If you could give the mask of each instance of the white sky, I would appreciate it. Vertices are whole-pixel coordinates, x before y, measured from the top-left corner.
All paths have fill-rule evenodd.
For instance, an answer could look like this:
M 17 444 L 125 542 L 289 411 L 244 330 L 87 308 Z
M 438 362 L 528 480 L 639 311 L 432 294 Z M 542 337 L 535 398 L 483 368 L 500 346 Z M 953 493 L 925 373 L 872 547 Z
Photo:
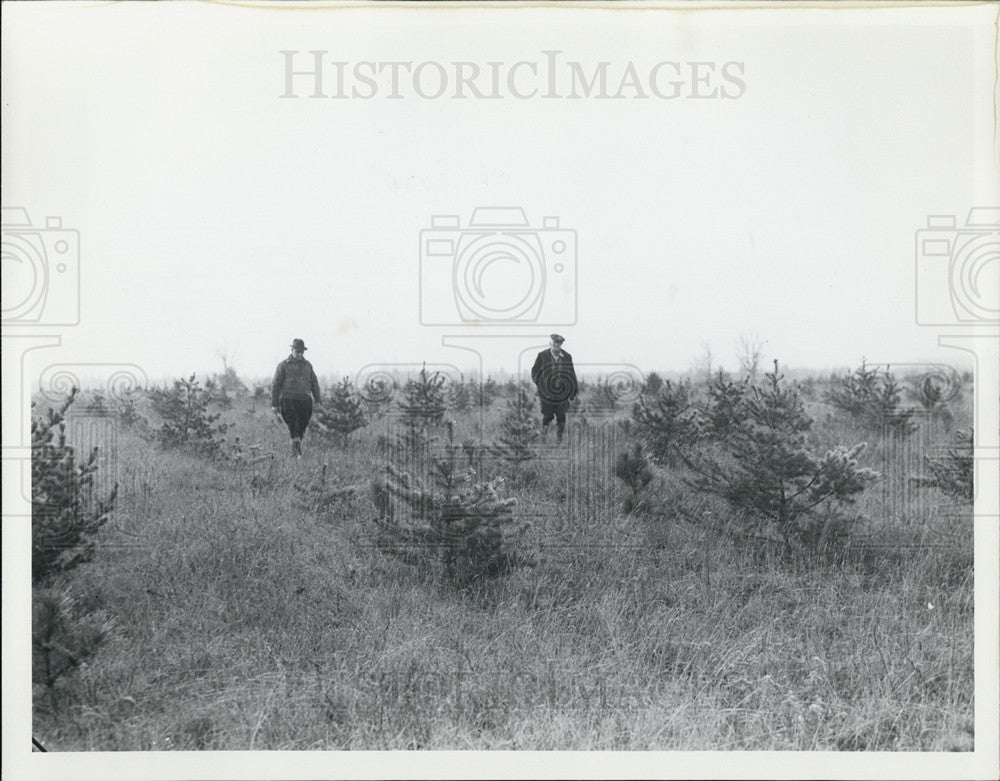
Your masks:
M 748 12 L 710 13 L 392 9 L 283 11 L 190 4 L 146 4 L 64 8 L 48 4 L 5 5 L 3 205 L 27 207 L 35 225 L 56 214 L 81 235 L 81 320 L 41 362 L 135 362 L 153 378 L 221 368 L 222 350 L 243 374 L 269 374 L 294 335 L 305 339 L 320 374 L 351 373 L 372 362 L 470 362 L 471 355 L 441 346 L 441 335 L 471 330 L 421 326 L 419 314 L 419 233 L 436 213 L 470 215 L 475 206 L 522 206 L 533 228 L 550 214 L 578 233 L 578 324 L 507 330 L 535 335 L 559 330 L 580 363 L 633 362 L 645 369 L 686 369 L 709 342 L 718 360 L 734 366 L 734 341 L 745 331 L 766 338 L 765 353 L 789 365 L 819 368 L 875 361 L 961 360 L 961 354 L 937 348 L 937 330 L 914 323 L 914 233 L 931 213 L 958 213 L 960 223 L 970 207 L 1000 202 L 992 134 L 991 16 L 982 8 L 868 13 L 801 11 L 766 17 Z M 661 60 L 744 62 L 745 93 L 735 100 L 424 100 L 409 90 L 405 99 L 340 100 L 284 99 L 284 49 L 298 50 L 297 68 L 310 65 L 308 49 L 329 50 L 328 60 L 541 62 L 550 48 L 593 69 L 603 59 L 618 74 L 630 59 L 642 73 Z M 527 339 L 489 354 L 486 367 L 506 370 Z

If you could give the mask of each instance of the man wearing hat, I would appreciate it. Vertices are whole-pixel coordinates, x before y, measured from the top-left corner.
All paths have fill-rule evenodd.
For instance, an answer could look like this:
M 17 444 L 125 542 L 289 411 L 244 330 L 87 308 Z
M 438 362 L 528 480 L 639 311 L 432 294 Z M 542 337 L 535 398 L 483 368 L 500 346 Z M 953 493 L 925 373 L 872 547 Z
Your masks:
M 561 349 L 565 338 L 558 334 L 551 334 L 549 348 L 539 353 L 532 368 L 531 377 L 537 388 L 541 405 L 543 438 L 551 421 L 555 418 L 557 426 L 557 440 L 561 442 L 564 434 L 567 412 L 571 401 L 577 396 L 578 384 L 571 355 Z
M 271 395 L 272 408 L 280 420 L 287 424 L 291 437 L 293 457 L 301 457 L 301 442 L 312 413 L 314 401 L 318 405 L 321 400 L 318 380 L 311 364 L 304 357 L 306 347 L 302 339 L 295 338 L 292 343 L 290 356 L 278 364 L 273 380 Z

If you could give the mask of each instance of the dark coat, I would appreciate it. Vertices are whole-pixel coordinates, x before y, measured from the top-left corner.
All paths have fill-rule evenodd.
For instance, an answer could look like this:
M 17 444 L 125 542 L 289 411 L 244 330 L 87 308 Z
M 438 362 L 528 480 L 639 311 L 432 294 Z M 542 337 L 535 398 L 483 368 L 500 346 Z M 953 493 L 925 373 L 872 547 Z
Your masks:
M 305 400 L 310 399 L 311 392 L 313 402 L 320 403 L 320 390 L 317 377 L 310 362 L 306 360 L 290 356 L 278 364 L 272 384 L 271 401 L 273 407 L 277 408 L 281 398 Z
M 531 377 L 537 388 L 539 397 L 545 401 L 555 403 L 567 402 L 575 398 L 578 392 L 578 383 L 571 355 L 563 350 L 558 361 L 553 357 L 550 348 L 538 353 L 531 372 Z

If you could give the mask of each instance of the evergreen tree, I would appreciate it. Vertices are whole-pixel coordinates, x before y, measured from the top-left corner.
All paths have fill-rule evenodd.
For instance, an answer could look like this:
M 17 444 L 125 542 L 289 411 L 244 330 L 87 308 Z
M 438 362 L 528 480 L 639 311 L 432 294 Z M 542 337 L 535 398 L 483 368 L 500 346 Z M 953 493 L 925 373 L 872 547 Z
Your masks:
M 476 382 L 472 384 L 473 392 L 473 400 L 477 406 L 484 409 L 490 407 L 500 393 L 500 387 L 492 378 L 488 377 L 483 381 Z
M 689 383 L 683 382 L 675 384 L 667 379 L 654 399 L 643 397 L 633 405 L 633 427 L 655 462 L 670 465 L 677 464 L 677 452 L 691 444 L 696 437 L 692 404 L 692 391 Z
M 535 457 L 533 449 L 539 438 L 539 425 L 534 410 L 535 398 L 526 385 L 522 384 L 518 387 L 517 395 L 507 402 L 506 411 L 501 423 L 501 427 L 497 445 L 492 449 L 495 454 L 516 465 L 529 461 Z
M 84 462 L 78 462 L 75 449 L 65 442 L 65 414 L 76 398 L 77 389 L 73 388 L 69 397 L 57 411 L 49 410 L 44 418 L 33 418 L 31 426 L 32 448 L 32 653 L 33 679 L 44 684 L 55 706 L 55 683 L 93 655 L 113 627 L 103 611 L 90 609 L 74 596 L 67 576 L 78 566 L 91 560 L 96 550 L 96 535 L 109 518 L 116 500 L 117 486 L 105 497 L 95 496 L 94 487 L 98 451 L 95 447 Z
M 364 404 L 369 419 L 377 419 L 382 413 L 393 401 L 397 387 L 396 381 L 385 375 L 377 375 L 368 378 L 358 392 Z
M 446 578 L 457 585 L 467 585 L 508 572 L 517 562 L 514 546 L 516 539 L 526 530 L 526 525 L 517 525 L 511 516 L 515 498 L 502 496 L 503 482 L 501 477 L 491 481 L 479 481 L 463 447 L 455 444 L 452 424 L 447 423 L 447 444 L 430 456 L 430 473 L 428 479 L 420 479 L 390 463 L 382 477 L 372 482 L 372 497 L 378 512 L 377 522 L 383 549 L 412 564 L 433 563 L 440 565 Z
M 402 413 L 404 425 L 408 428 L 424 428 L 442 421 L 447 407 L 445 397 L 445 377 L 439 373 L 429 374 L 424 366 L 416 378 L 408 380 L 403 389 L 403 399 L 397 403 Z
M 813 550 L 844 542 L 854 520 L 845 512 L 863 490 L 878 477 L 878 472 L 861 466 L 858 459 L 866 444 L 833 448 L 821 454 L 811 451 L 808 438 L 813 421 L 806 413 L 796 388 L 785 385 L 775 360 L 774 370 L 759 387 L 744 381 L 734 383 L 721 373 L 710 387 L 707 402 L 691 402 L 686 386 L 665 385 L 654 408 L 640 402 L 633 410 L 635 429 L 659 462 L 685 466 L 681 479 L 697 492 L 722 497 L 736 511 L 729 531 L 736 536 L 761 533 L 778 535 L 788 553 L 795 547 Z
M 74 388 L 59 410 L 48 410 L 46 418 L 33 418 L 31 424 L 32 452 L 32 580 L 36 583 L 45 582 L 91 559 L 95 549 L 95 535 L 107 521 L 115 504 L 117 487 L 106 498 L 94 497 L 94 482 L 97 469 L 98 449 L 94 448 L 84 462 L 79 462 L 74 448 L 66 443 L 65 428 L 65 414 L 75 400 L 78 391 Z
M 203 388 L 193 373 L 189 378 L 175 380 L 172 388 L 153 388 L 149 393 L 153 408 L 163 419 L 163 424 L 155 433 L 157 440 L 165 447 L 186 448 L 203 455 L 212 456 L 219 452 L 224 442 L 223 436 L 228 428 L 227 424 L 218 423 L 221 414 L 210 412 L 210 407 L 216 400 L 215 386 L 210 379 Z
M 643 508 L 643 493 L 654 477 L 652 470 L 640 444 L 636 442 L 631 450 L 620 453 L 616 459 L 615 466 L 615 475 L 621 479 L 629 488 L 632 493 L 626 498 L 624 508 L 626 513 L 631 513 Z
M 814 421 L 807 415 L 795 388 L 784 385 L 776 363 L 761 387 L 730 383 L 720 377 L 710 390 L 710 401 L 699 421 L 699 445 L 688 450 L 677 450 L 677 454 L 690 471 L 684 480 L 695 490 L 723 497 L 749 526 L 776 531 L 788 551 L 797 546 L 815 550 L 844 536 L 853 521 L 843 512 L 869 484 L 878 478 L 878 472 L 859 465 L 858 458 L 866 444 L 834 448 L 821 455 L 810 451 L 807 436 Z
M 616 409 L 620 395 L 620 392 L 610 380 L 605 378 L 599 378 L 589 390 L 586 407 L 595 412 L 601 412 L 608 413 L 612 412 Z
M 895 379 L 888 370 L 880 372 L 877 367 L 868 367 L 864 361 L 859 368 L 843 377 L 833 379 L 827 395 L 828 402 L 868 427 L 904 436 L 916 430 L 915 409 L 900 407 L 901 391 Z
M 467 412 L 471 408 L 473 400 L 473 393 L 468 383 L 459 381 L 450 384 L 448 391 L 448 401 L 450 408 L 458 412 Z
M 925 464 L 930 474 L 913 478 L 915 483 L 921 486 L 936 488 L 945 494 L 971 503 L 974 499 L 974 474 L 975 470 L 974 449 L 974 431 L 971 427 L 968 431 L 960 430 L 955 433 L 953 444 L 948 449 L 945 455 L 940 457 L 925 456 Z
M 314 410 L 313 419 L 319 431 L 329 437 L 345 442 L 351 433 L 367 425 L 363 402 L 355 390 L 351 379 L 345 376 L 334 388 L 324 393 L 324 404 Z
M 664 382 L 663 378 L 655 371 L 649 373 L 646 378 L 643 393 L 646 395 L 653 397 L 657 396 L 663 386 Z

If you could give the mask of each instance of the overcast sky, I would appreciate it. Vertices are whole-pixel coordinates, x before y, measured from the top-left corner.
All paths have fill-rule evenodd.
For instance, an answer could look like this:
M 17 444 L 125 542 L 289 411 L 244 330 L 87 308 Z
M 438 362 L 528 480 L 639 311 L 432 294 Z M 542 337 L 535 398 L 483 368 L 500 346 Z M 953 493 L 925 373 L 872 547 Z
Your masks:
M 294 336 L 305 339 L 320 374 L 352 373 L 371 363 L 475 363 L 475 354 L 442 346 L 443 335 L 517 335 L 467 344 L 484 350 L 487 370 L 511 369 L 552 330 L 566 335 L 566 347 L 581 364 L 635 363 L 645 370 L 686 370 L 709 345 L 719 362 L 735 367 L 735 342 L 742 333 L 759 333 L 766 354 L 792 366 L 822 368 L 870 361 L 962 361 L 962 355 L 936 346 L 941 328 L 916 324 L 915 285 L 945 287 L 947 274 L 916 272 L 915 235 L 931 214 L 956 214 L 961 225 L 970 207 L 1000 203 L 993 133 L 992 17 L 988 8 L 942 9 L 718 14 L 627 11 L 344 10 L 282 11 L 191 4 L 61 6 L 6 4 L 3 32 L 3 204 L 26 208 L 36 228 L 53 214 L 79 233 L 80 324 L 34 330 L 62 335 L 62 346 L 35 353 L 36 371 L 51 362 L 135 363 L 153 378 L 220 369 L 223 352 L 243 375 L 269 375 Z M 501 254 L 482 266 L 481 289 L 455 268 L 475 207 L 522 207 L 531 230 L 558 216 L 560 231 L 525 238 L 520 264 Z M 349 95 L 371 89 L 353 68 L 365 62 L 440 63 L 447 80 L 445 95 L 433 100 L 441 68 L 397 69 L 399 98 L 391 98 L 391 67 L 383 66 L 371 99 Z M 609 98 L 543 98 L 550 56 L 556 56 L 556 93 L 583 92 L 569 62 L 588 78 L 606 61 Z M 495 66 L 501 98 L 455 97 L 455 61 L 479 66 L 478 91 L 489 93 Z M 454 255 L 428 255 L 421 237 L 434 215 L 458 215 L 459 228 L 437 230 Z M 310 75 L 292 77 L 294 98 L 285 98 L 287 50 L 297 71 L 312 67 L 312 50 L 326 52 L 321 99 Z M 483 305 L 505 307 L 501 323 L 461 324 L 462 291 Z M 53 275 L 40 325 L 55 314 L 73 281 Z M 4 257 L 5 286 L 24 285 L 23 269 Z M 536 291 L 535 306 L 519 311 L 517 285 Z M 640 85 L 619 89 L 631 61 Z M 567 261 L 556 272 L 555 242 L 564 240 Z M 492 249 L 522 240 L 501 229 Z M 341 66 L 347 98 L 332 98 Z

